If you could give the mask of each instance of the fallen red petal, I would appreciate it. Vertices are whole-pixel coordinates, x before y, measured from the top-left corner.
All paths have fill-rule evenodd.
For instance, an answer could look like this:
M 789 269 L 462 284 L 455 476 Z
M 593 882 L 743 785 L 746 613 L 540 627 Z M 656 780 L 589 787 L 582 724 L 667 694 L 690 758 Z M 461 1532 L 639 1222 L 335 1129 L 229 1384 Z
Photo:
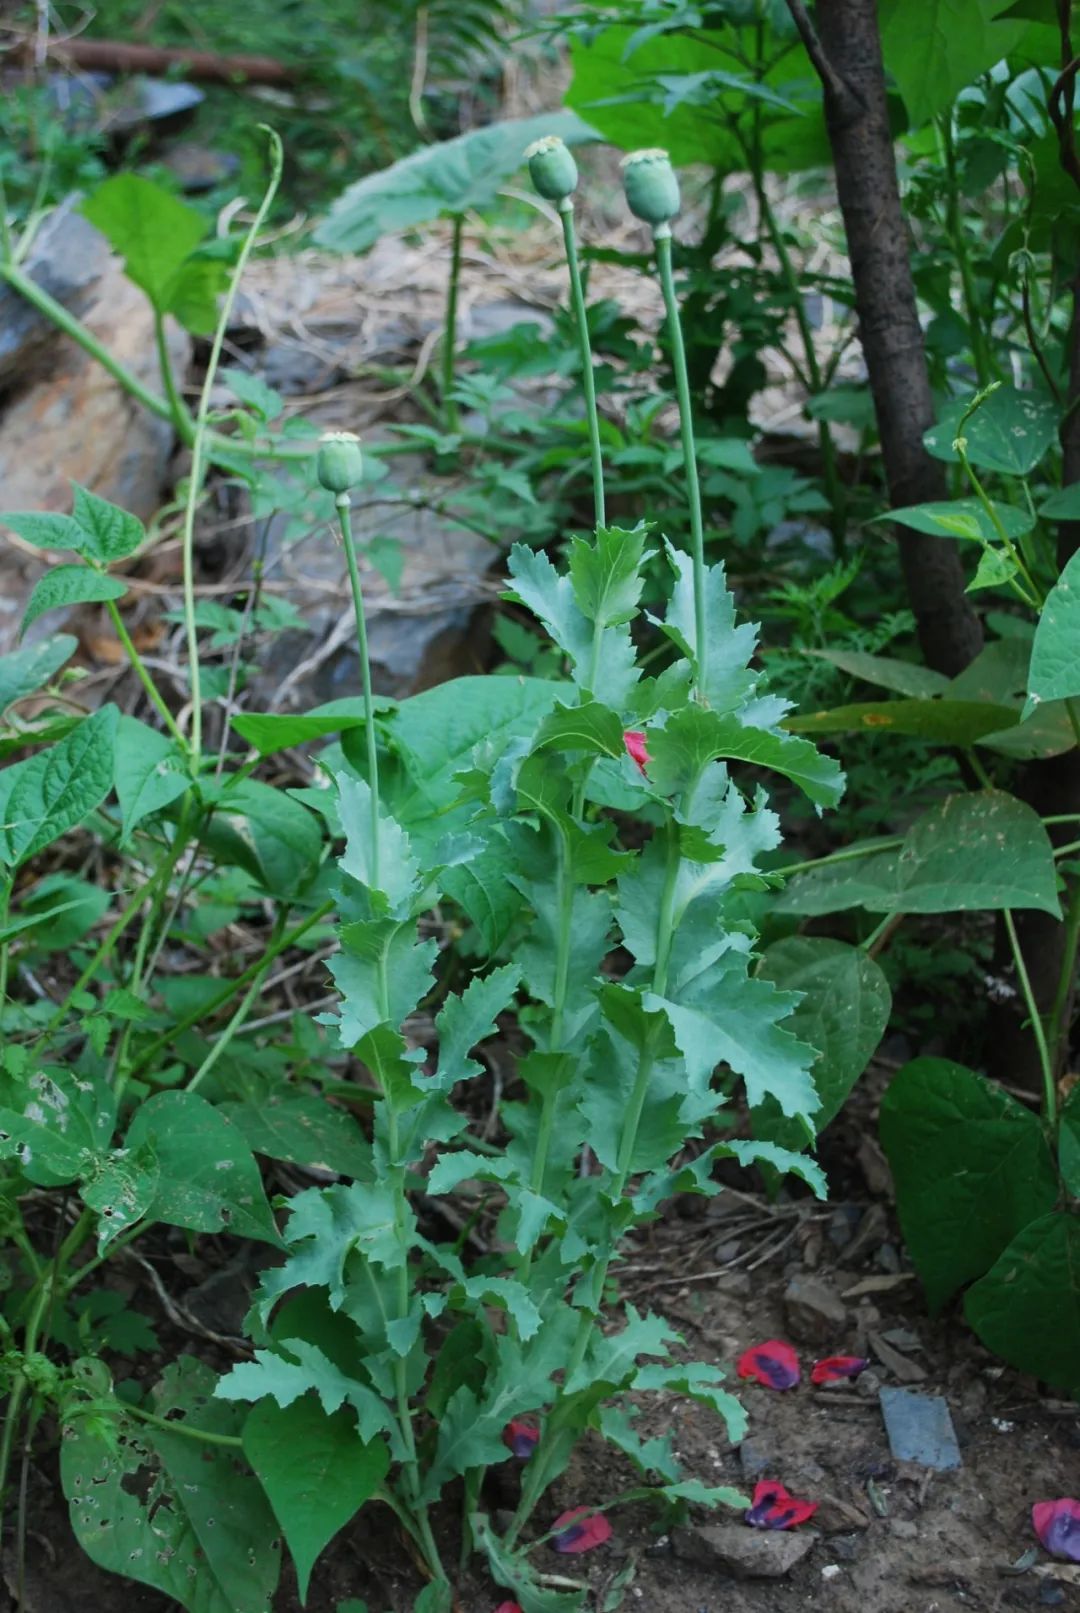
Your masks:
M 1051 1555 L 1074 1562 L 1080 1562 L 1080 1502 L 1072 1498 L 1061 1498 L 1056 1500 L 1036 1503 L 1032 1509 L 1032 1520 L 1035 1531 L 1042 1545 Z
M 795 1528 L 809 1519 L 816 1511 L 819 1504 L 798 1499 L 790 1495 L 785 1486 L 777 1481 L 766 1480 L 758 1483 L 753 1491 L 751 1507 L 744 1513 L 744 1521 L 752 1527 L 770 1530 L 783 1530 Z
M 646 766 L 650 758 L 646 746 L 646 736 L 643 731 L 631 730 L 626 730 L 623 735 L 624 743 L 627 752 L 644 775 Z
M 811 1383 L 820 1384 L 856 1378 L 866 1369 L 869 1363 L 867 1358 L 838 1355 L 821 1359 L 814 1364 L 811 1373 Z
M 526 1460 L 531 1456 L 540 1438 L 540 1428 L 536 1419 L 529 1417 L 511 1419 L 502 1432 L 502 1441 L 516 1458 Z
M 750 1348 L 739 1357 L 737 1363 L 738 1376 L 743 1379 L 752 1379 L 765 1386 L 780 1391 L 789 1389 L 797 1385 L 800 1380 L 800 1367 L 796 1351 L 784 1341 L 770 1340 Z
M 495 1613 L 522 1613 L 520 1605 L 516 1602 L 507 1601 L 499 1605 L 495 1610 Z
M 585 1505 L 561 1514 L 553 1524 L 554 1535 L 550 1543 L 555 1550 L 563 1554 L 578 1554 L 591 1550 L 607 1541 L 611 1536 L 611 1526 L 604 1514 L 592 1512 Z

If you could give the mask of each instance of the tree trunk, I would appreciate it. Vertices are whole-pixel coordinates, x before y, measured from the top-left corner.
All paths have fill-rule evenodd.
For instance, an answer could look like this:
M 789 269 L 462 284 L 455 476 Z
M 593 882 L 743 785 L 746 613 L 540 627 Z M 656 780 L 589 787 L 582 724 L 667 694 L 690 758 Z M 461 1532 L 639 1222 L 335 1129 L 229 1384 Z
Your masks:
M 827 125 L 849 252 L 861 340 L 874 402 L 890 499 L 894 507 L 947 498 L 944 469 L 923 447 L 922 436 L 934 419 L 922 328 L 919 323 L 889 121 L 876 0 L 818 0 L 815 32 L 801 0 L 787 2 L 823 84 Z M 982 648 L 982 627 L 965 591 L 964 577 L 955 543 L 899 528 L 897 534 L 901 565 L 926 664 L 950 676 L 959 673 Z

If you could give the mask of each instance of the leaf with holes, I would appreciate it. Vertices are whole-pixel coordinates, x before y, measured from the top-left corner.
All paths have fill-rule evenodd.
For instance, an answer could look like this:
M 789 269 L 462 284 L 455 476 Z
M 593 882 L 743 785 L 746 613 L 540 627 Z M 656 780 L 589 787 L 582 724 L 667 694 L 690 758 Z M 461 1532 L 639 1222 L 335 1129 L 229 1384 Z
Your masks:
M 138 1107 L 127 1133 L 126 1146 L 134 1151 L 148 1144 L 156 1156 L 159 1174 L 157 1189 L 147 1217 L 200 1232 L 228 1232 L 282 1247 L 254 1157 L 239 1130 L 218 1110 L 196 1093 L 178 1091 L 157 1093 Z

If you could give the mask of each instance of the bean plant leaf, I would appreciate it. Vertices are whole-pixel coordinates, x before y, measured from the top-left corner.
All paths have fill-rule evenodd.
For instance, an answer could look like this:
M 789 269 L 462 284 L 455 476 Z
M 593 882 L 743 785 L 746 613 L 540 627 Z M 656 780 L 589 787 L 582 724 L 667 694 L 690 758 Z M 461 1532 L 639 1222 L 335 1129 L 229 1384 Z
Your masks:
M 315 244 L 336 251 L 364 252 L 383 234 L 426 224 L 441 216 L 460 214 L 489 206 L 521 163 L 526 149 L 535 139 L 554 134 L 568 144 L 596 138 L 591 128 L 572 112 L 558 112 L 482 126 L 450 140 L 426 146 L 393 164 L 350 185 L 315 229 Z
M 364 704 L 360 697 L 346 697 L 317 706 L 307 713 L 236 713 L 231 719 L 231 728 L 263 757 L 338 733 L 345 733 L 364 726 L 366 720 Z M 375 695 L 374 702 L 376 713 L 393 711 L 398 703 L 390 697 Z
M 787 718 L 784 725 L 791 733 L 814 735 L 867 732 L 890 732 L 950 745 L 968 746 L 985 737 L 1016 725 L 1020 716 L 1018 709 L 981 701 L 919 698 L 853 704 Z
M 944 692 L 949 686 L 949 681 L 944 675 L 917 663 L 857 651 L 818 649 L 802 649 L 800 653 L 826 661 L 855 678 L 918 699 L 929 699 Z
M 33 1071 L 24 1078 L 0 1077 L 0 1159 L 16 1158 L 24 1175 L 40 1186 L 61 1186 L 93 1173 L 108 1151 L 116 1121 L 116 1104 L 108 1084 L 99 1077 L 81 1078 L 62 1066 L 47 1066 Z
M 1080 1394 L 1080 1221 L 1066 1211 L 1043 1214 L 1020 1229 L 989 1271 L 967 1291 L 964 1314 L 982 1342 L 992 1351 L 1018 1369 L 1072 1395 Z
M 1059 1166 L 1063 1182 L 1068 1192 L 1080 1200 L 1080 1086 L 1074 1088 L 1062 1109 L 1060 1117 L 1059 1146 Z
M 1058 435 L 1059 410 L 1052 400 L 1040 394 L 1003 384 L 988 397 L 962 428 L 968 458 L 975 467 L 1015 476 L 1026 476 L 1041 460 Z M 924 434 L 924 443 L 932 455 L 948 462 L 958 462 L 960 457 L 952 445 L 960 432 L 960 420 L 968 406 L 968 399 L 957 399 L 947 404 L 938 423 Z M 936 4 L 956 5 L 957 0 L 931 0 Z
M 995 521 L 980 500 L 970 497 L 948 501 L 932 502 L 892 510 L 875 519 L 896 523 L 927 535 L 961 539 L 993 544 L 1001 540 Z M 1026 510 L 991 501 L 994 515 L 1011 540 L 1021 537 L 1033 529 L 1034 519 Z
M 0 716 L 15 702 L 41 690 L 73 655 L 78 646 L 78 640 L 69 634 L 60 634 L 46 640 L 22 648 L 0 657 Z
M 127 591 L 126 584 L 87 566 L 73 564 L 53 567 L 39 579 L 32 592 L 23 615 L 20 631 L 24 632 L 31 623 L 49 611 L 78 604 L 120 599 Z
M 350 1114 L 318 1095 L 275 1089 L 259 1101 L 226 1102 L 216 1106 L 238 1130 L 254 1153 L 293 1163 L 320 1167 L 356 1179 L 369 1179 L 372 1173 L 371 1147 L 359 1124 Z
M 818 1135 L 839 1112 L 882 1038 L 891 1012 L 891 992 L 882 970 L 862 949 L 822 937 L 792 936 L 771 944 L 762 955 L 756 974 L 783 991 L 804 994 L 785 1024 L 790 1032 L 819 1053 L 810 1073 L 822 1104 L 813 1117 Z M 753 1135 L 796 1149 L 806 1144 L 799 1128 L 784 1120 L 775 1100 L 768 1100 L 752 1113 Z
M 1057 1176 L 1041 1120 L 997 1086 L 949 1060 L 922 1057 L 905 1066 L 889 1086 L 881 1107 L 881 1138 L 894 1175 L 901 1226 L 933 1311 L 937 1311 L 960 1286 L 984 1274 L 1020 1230 L 1053 1208 L 1057 1195 Z
M 137 825 L 147 817 L 163 810 L 185 793 L 191 783 L 191 775 L 184 756 L 176 741 L 126 714 L 120 717 L 117 727 L 115 747 L 115 786 L 121 809 L 122 842 L 127 841 Z
M 204 835 L 207 844 L 224 860 L 244 868 L 271 893 L 279 898 L 295 897 L 315 875 L 323 843 L 318 821 L 308 809 L 286 793 L 254 778 L 231 780 L 221 792 L 217 811 Z
M 874 912 L 920 913 L 1035 908 L 1059 916 L 1053 849 L 1041 820 L 1031 807 L 1002 791 L 986 790 L 947 797 L 915 821 L 898 849 L 873 850 L 875 842 L 867 843 L 870 854 L 812 870 L 794 880 L 775 901 L 778 912 L 818 915 L 860 906 Z
M 192 1613 L 269 1613 L 280 1570 L 274 1519 L 260 1486 L 228 1448 L 142 1422 L 120 1409 L 115 1420 L 80 1413 L 76 1401 L 69 1407 L 61 1443 L 61 1479 L 76 1539 L 97 1566 L 155 1588 Z M 241 1417 L 235 1409 L 210 1398 L 214 1375 L 204 1364 L 183 1356 L 167 1369 L 150 1403 L 154 1414 L 215 1435 L 237 1436 Z
M 124 258 L 126 274 L 146 294 L 158 313 L 173 313 L 190 331 L 207 335 L 213 328 L 216 311 L 216 295 L 228 273 L 228 263 L 219 257 L 198 252 L 207 234 L 207 223 L 203 215 L 151 181 L 134 174 L 118 174 L 105 181 L 82 203 L 81 211 Z
M 85 819 L 102 802 L 112 786 L 114 767 L 113 757 L 118 714 L 116 706 L 109 705 L 92 714 L 56 744 L 0 771 L 0 863 L 16 868 Z
M 102 1254 L 115 1238 L 144 1218 L 156 1195 L 158 1180 L 157 1163 L 152 1148 L 144 1147 L 136 1151 L 128 1148 L 114 1150 L 107 1158 L 95 1160 L 80 1189 L 81 1200 L 98 1216 L 98 1251 Z
M 1080 645 L 1080 552 L 1070 558 L 1048 596 L 1036 627 L 1028 676 L 1028 697 L 1022 714 L 1027 718 L 1041 703 L 1072 698 L 1080 694 L 1080 656 L 1077 652 Z
M 177 1091 L 154 1094 L 137 1109 L 127 1133 L 126 1147 L 136 1150 L 147 1143 L 153 1150 L 159 1170 L 157 1189 L 149 1212 L 150 1218 L 201 1232 L 228 1232 L 281 1247 L 282 1242 L 265 1195 L 256 1162 L 241 1133 L 224 1114 L 194 1092 Z
M 389 1465 L 389 1451 L 381 1440 L 365 1443 L 358 1438 L 353 1419 L 343 1409 L 328 1417 L 314 1397 L 308 1394 L 284 1409 L 268 1398 L 253 1407 L 243 1426 L 243 1451 L 263 1486 L 296 1564 L 300 1602 L 306 1604 L 311 1568 L 327 1544 L 379 1488 Z
M 74 502 L 72 515 L 49 512 L 13 512 L 0 514 L 0 521 L 36 547 L 73 551 L 102 566 L 127 558 L 145 541 L 146 535 L 143 525 L 135 516 L 76 484 L 72 484 Z

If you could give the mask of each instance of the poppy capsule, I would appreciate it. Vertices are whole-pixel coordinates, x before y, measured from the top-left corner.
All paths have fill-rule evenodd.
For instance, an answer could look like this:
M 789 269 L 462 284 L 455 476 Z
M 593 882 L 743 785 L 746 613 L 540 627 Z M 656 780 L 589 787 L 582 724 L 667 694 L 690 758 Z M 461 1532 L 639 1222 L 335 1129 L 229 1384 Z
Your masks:
M 807 1521 L 817 1509 L 818 1503 L 799 1500 L 791 1496 L 784 1485 L 776 1481 L 759 1481 L 753 1492 L 752 1505 L 744 1515 L 745 1522 L 752 1527 L 770 1530 L 785 1530 L 794 1528 Z
M 1042 1545 L 1051 1555 L 1074 1562 L 1080 1562 L 1080 1502 L 1072 1498 L 1061 1498 L 1056 1500 L 1036 1503 L 1032 1509 L 1032 1520 L 1035 1531 Z
M 553 1524 L 554 1533 L 551 1542 L 552 1547 L 561 1554 L 579 1554 L 591 1550 L 607 1541 L 612 1535 L 611 1525 L 603 1514 L 591 1511 L 588 1507 L 582 1506 L 561 1514 Z
M 795 1387 L 800 1380 L 800 1368 L 797 1354 L 789 1344 L 778 1340 L 770 1340 L 750 1348 L 741 1355 L 736 1363 L 738 1376 L 742 1379 L 751 1379 L 767 1387 L 780 1391 Z
M 502 1441 L 516 1458 L 527 1460 L 531 1456 L 540 1438 L 540 1426 L 534 1418 L 524 1417 L 511 1420 L 505 1427 L 502 1433 Z
M 644 776 L 646 765 L 650 759 L 646 746 L 646 736 L 643 731 L 631 730 L 626 730 L 623 735 L 624 743 L 627 752 Z
M 821 1359 L 814 1364 L 811 1373 L 812 1384 L 824 1384 L 858 1377 L 867 1367 L 869 1363 L 866 1358 L 838 1355 Z

